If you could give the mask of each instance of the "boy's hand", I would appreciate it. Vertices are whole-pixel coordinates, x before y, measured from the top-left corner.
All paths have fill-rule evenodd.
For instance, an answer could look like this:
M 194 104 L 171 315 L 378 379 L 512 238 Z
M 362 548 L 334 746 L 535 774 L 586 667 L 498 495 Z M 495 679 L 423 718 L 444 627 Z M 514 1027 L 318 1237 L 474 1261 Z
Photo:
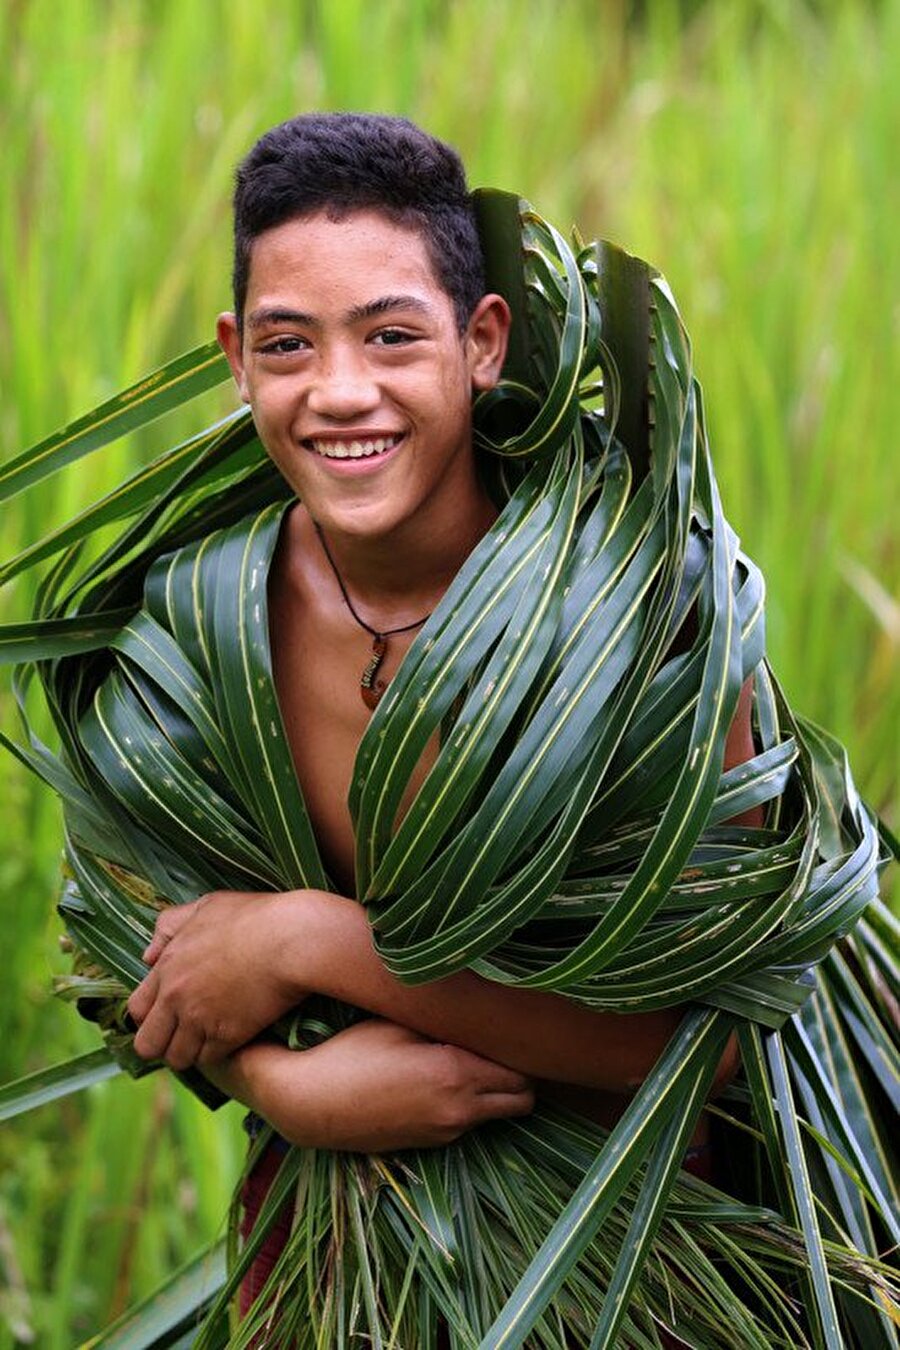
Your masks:
M 429 1040 L 390 1021 L 372 1019 L 357 1024 L 312 1049 L 298 1052 L 268 1042 L 247 1046 L 222 1065 L 209 1071 L 210 1079 L 262 1114 L 284 1137 L 301 1146 L 368 1152 L 446 1145 L 472 1127 L 491 1119 L 528 1114 L 534 1107 L 534 1093 L 526 1076 L 468 1051 Z
M 161 914 L 143 959 L 153 968 L 128 1000 L 128 1010 L 139 1027 L 133 1043 L 138 1054 L 147 1059 L 163 1059 L 173 1070 L 213 1063 L 247 1042 L 291 1008 L 301 1002 L 306 992 L 278 977 L 283 964 L 275 958 L 290 938 L 292 911 L 299 897 L 284 893 L 214 892 L 186 905 L 172 907 Z

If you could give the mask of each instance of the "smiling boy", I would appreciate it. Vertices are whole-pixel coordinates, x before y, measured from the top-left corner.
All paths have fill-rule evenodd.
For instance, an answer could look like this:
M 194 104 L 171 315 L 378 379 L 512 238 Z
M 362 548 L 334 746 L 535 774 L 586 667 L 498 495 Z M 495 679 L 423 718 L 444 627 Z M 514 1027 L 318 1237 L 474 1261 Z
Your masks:
M 235 311 L 219 316 L 217 335 L 268 453 L 298 497 L 285 521 L 269 585 L 271 643 L 280 708 L 302 791 L 334 892 L 215 893 L 162 915 L 146 958 L 152 969 L 130 1000 L 137 1053 L 181 1069 L 196 1065 L 295 1144 L 366 1151 L 444 1144 L 484 1120 L 528 1113 L 538 1089 L 608 1122 L 654 1063 L 681 1017 L 678 1009 L 628 1016 L 593 1012 L 555 995 L 492 984 L 469 972 L 410 989 L 389 975 L 373 948 L 366 912 L 354 897 L 354 839 L 347 799 L 355 755 L 380 689 L 390 680 L 417 632 L 497 513 L 479 475 L 472 439 L 471 398 L 500 379 L 510 321 L 505 301 L 484 289 L 477 233 L 461 164 L 453 151 L 401 119 L 348 115 L 295 118 L 262 137 L 239 169 L 235 206 Z M 258 1037 L 271 1022 L 315 991 L 354 1004 L 373 1016 L 301 1055 Z M 753 755 L 746 695 L 729 736 L 726 766 Z M 431 744 L 411 781 L 402 814 L 437 753 Z

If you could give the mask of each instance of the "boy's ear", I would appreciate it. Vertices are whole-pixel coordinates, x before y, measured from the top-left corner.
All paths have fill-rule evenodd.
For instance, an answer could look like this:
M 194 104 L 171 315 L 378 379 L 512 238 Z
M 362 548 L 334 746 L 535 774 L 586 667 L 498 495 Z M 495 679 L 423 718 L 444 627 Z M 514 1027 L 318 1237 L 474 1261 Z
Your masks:
M 473 389 L 481 391 L 494 387 L 500 378 L 506 352 L 510 328 L 511 316 L 508 304 L 499 294 L 489 293 L 482 297 L 472 314 L 466 330 L 465 341 L 470 368 Z
M 243 360 L 241 339 L 235 314 L 231 312 L 223 312 L 218 316 L 216 324 L 216 335 L 218 343 L 227 359 L 242 400 L 246 403 L 250 401 Z

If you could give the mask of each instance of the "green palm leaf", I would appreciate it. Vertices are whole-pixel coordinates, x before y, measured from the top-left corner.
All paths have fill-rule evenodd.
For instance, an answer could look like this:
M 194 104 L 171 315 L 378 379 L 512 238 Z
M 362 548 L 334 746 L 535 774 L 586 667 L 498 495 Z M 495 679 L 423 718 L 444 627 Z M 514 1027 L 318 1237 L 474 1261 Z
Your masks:
M 7 462 L 0 473 L 0 502 L 7 499 L 126 434 L 148 424 L 162 415 L 228 378 L 227 364 L 216 343 L 209 342 L 175 359 L 60 431 Z
M 20 624 L 8 624 L 0 626 L 0 664 L 16 664 L 26 661 L 43 660 L 93 651 L 108 646 L 131 615 L 129 609 L 118 609 L 102 613 L 81 615 L 69 618 L 37 620 Z
M 730 1028 L 717 1014 L 697 1013 L 688 1016 L 614 1128 L 607 1143 L 548 1236 L 509 1302 L 482 1342 L 482 1347 L 521 1346 L 573 1264 L 587 1247 L 634 1174 L 656 1145 L 658 1159 L 671 1152 L 670 1124 L 674 1119 L 689 1138 L 693 1131 Z M 615 1269 L 612 1306 L 603 1319 L 611 1336 L 621 1318 L 619 1287 L 636 1278 L 643 1252 L 640 1245 Z M 665 1187 L 650 1202 L 649 1237 L 668 1196 Z M 658 1179 L 674 1180 L 674 1168 L 664 1166 Z M 639 1202 L 634 1214 L 641 1215 L 644 1208 Z
M 896 1103 L 897 1046 L 888 987 L 896 978 L 898 933 L 875 899 L 884 852 L 877 823 L 856 792 L 839 745 L 792 713 L 765 661 L 763 581 L 728 525 L 718 497 L 688 340 L 664 280 L 611 245 L 572 247 L 516 198 L 482 193 L 477 203 L 491 279 L 514 307 L 514 340 L 503 386 L 475 404 L 476 442 L 493 460 L 499 515 L 413 643 L 360 745 L 349 799 L 357 837 L 357 879 L 384 962 L 404 980 L 423 981 L 463 968 L 621 1011 L 694 1004 L 612 1135 L 542 1107 L 531 1120 L 484 1128 L 448 1150 L 371 1160 L 291 1150 L 250 1243 L 237 1248 L 197 1345 L 249 1345 L 273 1310 L 260 1307 L 238 1330 L 223 1332 L 223 1313 L 283 1199 L 294 1197 L 298 1222 L 269 1283 L 289 1343 L 433 1346 L 440 1320 L 456 1346 L 656 1346 L 666 1325 L 697 1346 L 889 1345 L 895 1285 L 879 1259 L 898 1232 L 888 1109 Z M 26 742 L 10 748 L 66 799 L 68 879 L 59 907 L 78 954 L 60 992 L 98 1019 L 113 1055 L 136 1071 L 122 1000 L 145 972 L 140 956 L 159 908 L 218 886 L 260 889 L 329 885 L 292 764 L 273 683 L 265 586 L 289 496 L 242 414 L 165 453 L 108 497 L 7 564 L 0 581 L 55 555 L 30 622 L 0 630 L 0 655 L 13 662 Z M 204 347 L 12 462 L 4 490 L 13 492 L 185 400 L 224 375 L 224 364 Z M 678 1171 L 732 1024 L 740 1030 L 744 1078 L 731 1090 L 733 1151 L 751 1178 L 739 1196 L 715 1192 Z M 725 741 L 741 685 L 752 674 L 757 755 L 724 772 Z M 56 758 L 29 729 L 24 693 L 38 678 L 62 743 Z M 398 828 L 395 818 L 427 742 L 440 733 L 439 756 Z M 125 526 L 86 562 L 80 548 L 115 522 Z M 317 1011 L 325 1035 L 353 1013 L 330 1005 Z M 128 1344 L 156 1344 L 152 1307 Z M 765 809 L 761 828 L 728 823 L 751 806 Z
M 0 570 L 0 585 L 64 548 L 82 541 L 101 527 L 132 516 L 138 511 L 151 506 L 176 483 L 183 481 L 184 468 L 192 469 L 197 461 L 203 461 L 208 450 L 221 444 L 223 426 L 237 429 L 243 440 L 251 439 L 249 419 L 245 413 L 236 413 L 222 423 L 209 428 L 168 452 L 134 474 L 121 485 L 70 521 L 15 557 Z M 217 465 L 215 473 L 222 473 Z
M 99 1334 L 83 1344 L 80 1350 L 148 1350 L 152 1347 L 186 1347 L 195 1344 L 197 1327 L 207 1314 L 225 1278 L 225 1259 L 224 1242 L 220 1242 L 191 1260 L 138 1306 L 130 1310 Z M 227 1335 L 220 1324 L 217 1332 L 219 1346 L 226 1344 Z
M 121 1070 L 105 1048 L 83 1054 L 5 1085 L 0 1090 L 0 1121 L 6 1120 L 116 1075 Z

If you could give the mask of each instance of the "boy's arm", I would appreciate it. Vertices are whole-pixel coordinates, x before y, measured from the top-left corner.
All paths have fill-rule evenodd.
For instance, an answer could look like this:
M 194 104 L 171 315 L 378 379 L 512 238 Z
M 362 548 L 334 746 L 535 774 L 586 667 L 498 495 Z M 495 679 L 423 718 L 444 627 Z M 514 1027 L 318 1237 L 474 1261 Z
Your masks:
M 591 1011 L 558 995 L 500 985 L 466 971 L 422 986 L 405 986 L 388 973 L 374 949 L 366 913 L 356 901 L 317 890 L 267 894 L 219 892 L 163 914 L 145 958 L 154 968 L 129 1000 L 129 1009 L 140 1027 L 135 1039 L 136 1052 L 148 1058 L 163 1058 L 174 1068 L 214 1065 L 313 992 L 337 998 L 437 1041 L 448 1042 L 529 1075 L 619 1093 L 632 1091 L 653 1065 L 681 1018 L 680 1008 L 626 1015 Z M 725 767 L 742 762 L 754 754 L 750 721 L 751 684 L 745 683 L 726 746 Z M 735 1070 L 735 1052 L 729 1049 L 719 1071 L 720 1081 Z M 761 809 L 755 808 L 738 819 L 746 824 L 761 824 Z
M 526 1077 L 455 1046 L 434 1043 L 403 1027 L 378 1019 L 367 1019 L 300 1054 L 269 1041 L 253 1042 L 204 1072 L 222 1090 L 263 1116 L 286 1139 L 299 1146 L 369 1152 L 445 1145 L 469 1129 L 489 1119 L 525 1115 L 533 1109 L 534 1093 Z
M 753 679 L 751 675 L 743 684 L 734 718 L 726 738 L 724 754 L 723 769 L 728 770 L 748 761 L 756 754 L 752 730 L 752 717 Z M 730 823 L 760 827 L 764 822 L 764 809 L 761 805 L 749 809 L 734 817 Z
M 365 909 L 354 901 L 317 890 L 269 894 L 217 893 L 162 915 L 148 957 L 154 968 L 129 1001 L 129 1010 L 140 1025 L 134 1048 L 147 1058 L 164 1058 L 172 1068 L 215 1064 L 313 992 L 337 998 L 440 1042 L 449 1042 L 528 1075 L 619 1092 L 632 1090 L 653 1064 L 681 1017 L 678 1009 L 626 1016 L 591 1011 L 557 995 L 500 985 L 465 971 L 425 985 L 407 987 L 387 971 L 374 948 Z

